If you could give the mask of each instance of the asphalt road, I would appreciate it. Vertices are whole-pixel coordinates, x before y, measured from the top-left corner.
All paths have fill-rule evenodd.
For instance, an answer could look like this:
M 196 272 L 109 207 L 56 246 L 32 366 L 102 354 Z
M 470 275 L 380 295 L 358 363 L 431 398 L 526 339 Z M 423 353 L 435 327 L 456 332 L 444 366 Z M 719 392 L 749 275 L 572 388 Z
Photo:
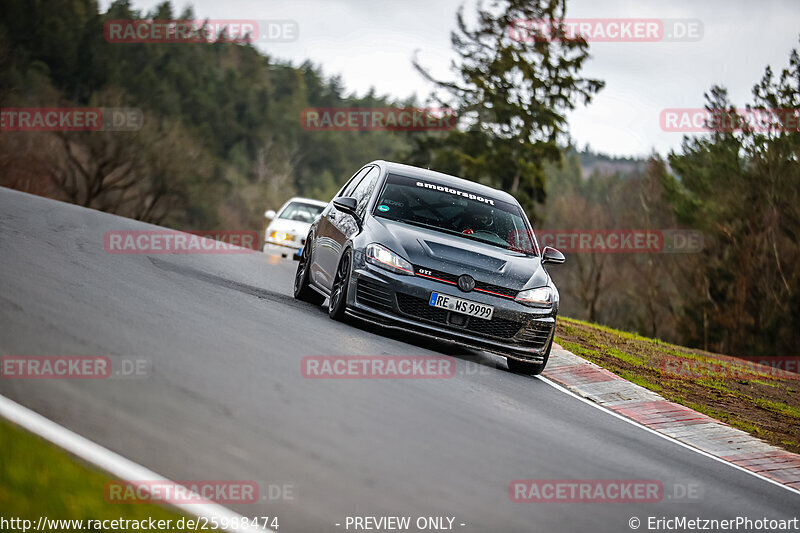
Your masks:
M 137 222 L 0 188 L 0 352 L 5 355 L 98 355 L 147 361 L 149 372 L 139 378 L 92 380 L 0 380 L 0 393 L 90 439 L 171 479 L 256 480 L 265 496 L 269 484 L 292 485 L 292 499 L 229 506 L 247 516 L 279 516 L 281 531 L 341 531 L 347 515 L 452 516 L 458 531 L 629 531 L 629 517 L 788 518 L 798 513 L 800 498 L 788 491 L 689 450 L 604 413 L 536 379 L 508 373 L 501 358 L 423 339 L 330 320 L 323 308 L 294 301 L 290 293 L 295 263 L 272 261 L 260 254 L 182 255 L 120 255 L 106 253 L 103 244 L 105 231 L 157 229 Z M 310 355 L 358 355 L 456 355 L 457 373 L 451 379 L 361 380 L 311 380 L 301 376 L 301 358 Z M 667 496 L 659 503 L 517 503 L 509 500 L 508 485 L 514 479 L 602 479 L 661 479 Z M 687 486 L 693 497 L 679 498 Z

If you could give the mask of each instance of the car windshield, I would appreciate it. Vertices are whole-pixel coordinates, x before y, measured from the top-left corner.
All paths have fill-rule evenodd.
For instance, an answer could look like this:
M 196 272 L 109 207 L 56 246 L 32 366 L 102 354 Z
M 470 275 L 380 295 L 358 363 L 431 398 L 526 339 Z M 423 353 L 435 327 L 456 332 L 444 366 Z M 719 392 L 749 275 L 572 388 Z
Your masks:
M 299 202 L 292 202 L 284 208 L 278 218 L 309 223 L 312 223 L 316 217 L 325 208 L 322 206 Z
M 390 174 L 374 211 L 375 216 L 427 228 L 521 253 L 535 255 L 534 240 L 521 208 L 516 204 L 494 198 L 484 197 L 470 191 L 413 178 Z

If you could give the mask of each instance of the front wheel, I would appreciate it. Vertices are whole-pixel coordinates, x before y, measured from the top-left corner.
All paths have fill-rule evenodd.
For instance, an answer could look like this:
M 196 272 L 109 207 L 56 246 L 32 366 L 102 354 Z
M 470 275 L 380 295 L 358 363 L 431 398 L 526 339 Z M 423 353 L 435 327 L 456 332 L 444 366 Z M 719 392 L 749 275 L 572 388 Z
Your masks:
M 350 281 L 351 251 L 347 250 L 342 257 L 339 264 L 332 289 L 329 301 L 329 316 L 334 319 L 342 321 L 345 317 L 347 290 Z
M 308 242 L 304 249 L 299 261 L 295 276 L 294 287 L 294 297 L 299 300 L 317 305 L 321 305 L 324 300 L 324 296 L 310 287 L 309 281 L 311 258 L 310 242 Z
M 548 361 L 553 342 L 552 337 L 545 352 L 542 363 L 534 363 L 521 361 L 511 358 L 507 358 L 508 369 L 512 372 L 527 375 L 539 375 L 544 369 Z

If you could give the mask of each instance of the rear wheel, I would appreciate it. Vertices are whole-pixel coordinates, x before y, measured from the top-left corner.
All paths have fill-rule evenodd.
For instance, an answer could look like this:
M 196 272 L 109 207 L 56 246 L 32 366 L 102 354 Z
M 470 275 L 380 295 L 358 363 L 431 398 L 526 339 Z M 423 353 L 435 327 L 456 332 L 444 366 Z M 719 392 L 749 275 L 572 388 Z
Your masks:
M 528 375 L 539 375 L 544 369 L 548 361 L 553 342 L 552 337 L 545 352 L 542 363 L 535 363 L 520 361 L 515 359 L 507 358 L 507 362 L 508 368 L 511 372 Z
M 324 300 L 324 296 L 310 287 L 309 282 L 311 259 L 311 247 L 309 241 L 304 248 L 297 267 L 294 284 L 294 297 L 299 300 L 317 305 L 321 305 Z
M 349 284 L 351 260 L 352 256 L 350 250 L 347 250 L 342 257 L 339 264 L 332 289 L 329 302 L 329 316 L 336 320 L 344 320 L 346 307 L 347 292 L 347 288 Z

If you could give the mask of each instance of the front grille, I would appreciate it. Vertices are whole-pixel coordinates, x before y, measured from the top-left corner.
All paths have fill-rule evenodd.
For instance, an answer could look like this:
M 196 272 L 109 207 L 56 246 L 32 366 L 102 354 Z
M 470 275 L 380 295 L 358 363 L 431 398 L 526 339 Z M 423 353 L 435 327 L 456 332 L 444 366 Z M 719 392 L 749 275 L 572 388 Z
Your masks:
M 540 322 L 534 321 L 527 325 L 517 336 L 517 340 L 523 344 L 536 348 L 541 348 L 545 346 L 552 330 L 553 324 L 548 322 Z
M 431 273 L 429 274 L 424 274 L 427 276 L 438 278 L 438 279 L 452 284 L 456 284 L 459 276 L 451 274 L 446 272 L 424 268 L 414 266 L 414 271 L 419 275 L 423 275 L 419 273 L 421 269 Z
M 518 291 L 513 289 L 508 288 L 486 283 L 476 281 L 476 289 L 479 289 L 503 295 L 507 297 L 513 298 L 517 296 Z
M 504 319 L 494 318 L 490 320 L 485 320 L 477 318 L 471 318 L 468 324 L 467 329 L 480 335 L 490 336 L 505 339 L 513 338 L 521 328 L 521 324 L 518 322 Z
M 402 293 L 396 293 L 399 309 L 404 313 L 422 319 L 445 324 L 447 320 L 448 311 L 428 305 L 428 300 L 415 297 Z
M 457 285 L 459 275 L 457 275 L 441 271 L 415 266 L 414 265 L 414 270 L 416 274 L 425 277 L 432 277 L 451 285 Z M 517 290 L 483 282 L 476 280 L 475 290 L 481 289 L 479 290 L 487 291 L 505 296 L 511 298 L 515 297 L 518 292 Z M 431 273 L 424 275 L 420 273 L 420 268 Z
M 358 280 L 356 292 L 356 298 L 359 302 L 376 309 L 384 311 L 392 311 L 392 296 L 390 292 L 385 289 L 382 285 L 362 278 Z
M 465 330 L 480 336 L 502 339 L 511 339 L 521 329 L 521 324 L 515 321 L 498 318 L 487 320 L 468 316 L 465 326 L 458 326 L 449 324 L 447 319 L 450 312 L 430 305 L 426 299 L 419 298 L 402 293 L 397 293 L 398 306 L 402 312 L 416 318 L 444 325 L 456 330 Z

